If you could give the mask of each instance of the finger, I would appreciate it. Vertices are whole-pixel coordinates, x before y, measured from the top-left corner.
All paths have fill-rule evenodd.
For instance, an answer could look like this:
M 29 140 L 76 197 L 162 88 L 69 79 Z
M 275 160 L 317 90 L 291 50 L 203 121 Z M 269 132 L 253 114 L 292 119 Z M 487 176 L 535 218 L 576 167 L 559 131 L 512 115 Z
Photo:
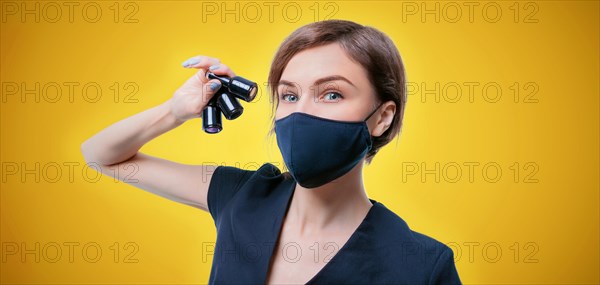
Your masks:
M 202 69 L 200 69 L 184 83 L 184 85 L 191 86 L 195 86 L 199 88 L 203 86 L 208 80 L 205 75 L 205 71 Z
M 203 99 L 205 104 L 214 96 L 222 85 L 220 81 L 216 79 L 215 79 L 208 81 L 204 86 Z
M 232 77 L 236 76 L 235 73 L 226 65 L 221 63 L 219 64 L 213 65 L 209 67 L 208 71 L 211 72 L 212 72 L 217 75 L 226 75 L 230 77 Z
M 215 94 L 219 89 L 222 85 L 222 84 L 219 80 L 215 79 L 208 81 L 206 85 L 207 87 L 207 93 L 211 95 Z
M 206 56 L 198 55 L 200 56 L 195 56 L 190 58 L 182 63 L 182 66 L 188 68 L 208 69 L 208 67 L 212 65 L 219 64 L 220 60 L 216 58 Z
M 199 69 L 196 73 L 195 75 L 199 81 L 203 84 L 206 84 L 208 80 L 206 77 L 206 73 L 204 69 Z

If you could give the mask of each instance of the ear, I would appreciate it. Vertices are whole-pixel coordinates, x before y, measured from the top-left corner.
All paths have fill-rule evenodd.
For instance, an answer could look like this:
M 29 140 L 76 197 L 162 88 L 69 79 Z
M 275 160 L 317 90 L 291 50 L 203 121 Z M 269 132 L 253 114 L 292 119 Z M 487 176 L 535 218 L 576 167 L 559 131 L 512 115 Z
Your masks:
M 393 121 L 396 110 L 396 106 L 395 102 L 390 100 L 381 105 L 377 116 L 376 117 L 376 122 L 372 130 L 371 135 L 375 137 L 381 136 L 391 125 Z

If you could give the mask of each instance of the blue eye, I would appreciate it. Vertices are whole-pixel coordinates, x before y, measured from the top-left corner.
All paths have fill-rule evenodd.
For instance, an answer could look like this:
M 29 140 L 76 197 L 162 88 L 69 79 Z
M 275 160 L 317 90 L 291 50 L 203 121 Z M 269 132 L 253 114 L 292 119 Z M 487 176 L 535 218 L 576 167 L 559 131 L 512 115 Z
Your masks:
M 285 94 L 281 96 L 282 100 L 290 102 L 296 102 L 298 99 L 299 98 L 295 95 L 291 94 Z M 290 99 L 288 101 L 288 98 L 292 98 Z
M 336 92 L 330 92 L 324 95 L 325 99 L 326 100 L 330 100 L 337 101 L 343 97 L 340 93 Z

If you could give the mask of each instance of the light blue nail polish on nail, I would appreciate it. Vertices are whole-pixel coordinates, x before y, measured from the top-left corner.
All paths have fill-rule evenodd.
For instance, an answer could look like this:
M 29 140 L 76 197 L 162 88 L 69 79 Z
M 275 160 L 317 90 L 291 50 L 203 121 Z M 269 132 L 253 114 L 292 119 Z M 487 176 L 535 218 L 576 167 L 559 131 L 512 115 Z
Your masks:
M 182 66 L 187 67 L 194 65 L 200 62 L 199 59 L 189 58 L 191 59 L 189 59 L 182 63 Z
M 214 70 L 219 68 L 221 66 L 219 65 L 213 65 L 209 67 L 209 70 Z
M 212 91 L 215 91 L 219 86 L 220 88 L 220 83 L 216 82 L 211 82 L 209 86 Z

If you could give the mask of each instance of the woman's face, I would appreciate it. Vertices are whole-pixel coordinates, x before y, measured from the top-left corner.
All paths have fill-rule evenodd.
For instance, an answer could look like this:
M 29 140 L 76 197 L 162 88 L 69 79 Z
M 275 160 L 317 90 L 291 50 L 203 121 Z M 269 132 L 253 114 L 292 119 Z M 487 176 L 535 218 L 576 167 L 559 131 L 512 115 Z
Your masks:
M 296 54 L 289 62 L 283 72 L 277 90 L 279 101 L 274 119 L 283 118 L 294 112 L 301 112 L 325 118 L 344 121 L 362 121 L 373 111 L 376 100 L 375 91 L 368 78 L 366 70 L 359 64 L 351 60 L 339 44 L 334 43 L 326 45 L 307 49 Z

